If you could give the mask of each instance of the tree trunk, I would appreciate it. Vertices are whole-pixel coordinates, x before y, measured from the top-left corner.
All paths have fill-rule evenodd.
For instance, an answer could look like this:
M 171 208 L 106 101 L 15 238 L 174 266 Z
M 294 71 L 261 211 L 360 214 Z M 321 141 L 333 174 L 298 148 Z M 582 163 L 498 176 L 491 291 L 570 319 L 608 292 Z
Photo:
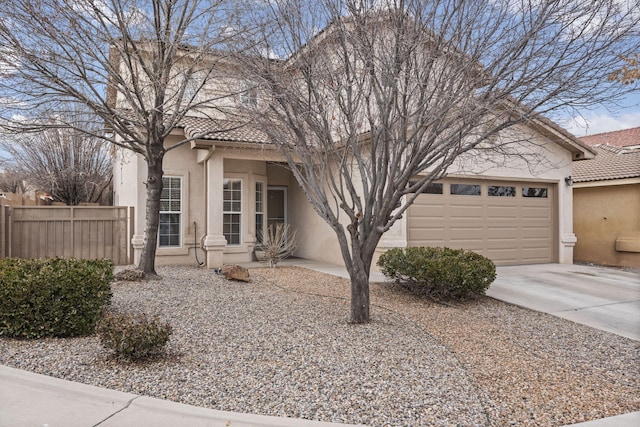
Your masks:
M 163 174 L 162 157 L 160 156 L 159 160 L 147 162 L 148 168 L 148 178 L 146 183 L 147 189 L 146 212 L 146 226 L 144 238 L 144 243 L 138 267 L 139 270 L 143 271 L 145 275 L 153 277 L 157 275 L 155 268 L 155 260 L 157 245 L 159 222 L 160 202 L 160 198 L 163 186 L 162 181 Z
M 351 312 L 350 323 L 359 324 L 367 323 L 370 321 L 369 296 L 369 270 L 365 270 L 360 262 L 354 262 L 352 271 L 349 271 L 351 282 Z
M 371 264 L 377 243 L 380 239 L 380 235 L 370 235 L 367 244 L 361 245 L 357 239 L 357 235 L 354 234 L 352 241 L 353 256 L 349 273 L 351 281 L 351 314 L 350 323 L 359 324 L 368 323 L 370 320 L 370 303 L 369 280 Z

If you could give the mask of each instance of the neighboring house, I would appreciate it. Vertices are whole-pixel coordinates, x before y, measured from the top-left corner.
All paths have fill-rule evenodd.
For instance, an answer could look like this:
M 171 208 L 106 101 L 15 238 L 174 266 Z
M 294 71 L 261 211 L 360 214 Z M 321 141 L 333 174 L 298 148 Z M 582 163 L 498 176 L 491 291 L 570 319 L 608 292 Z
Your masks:
M 176 131 L 176 140 L 210 132 L 208 137 L 198 139 L 169 152 L 164 159 L 164 189 L 162 194 L 159 242 L 156 260 L 158 264 L 194 263 L 196 249 L 210 269 L 225 264 L 251 261 L 261 231 L 271 224 L 287 223 L 298 233 L 297 257 L 342 264 L 341 252 L 335 234 L 314 211 L 293 175 L 287 169 L 282 156 L 265 135 L 249 126 L 238 127 L 226 120 L 187 116 Z M 528 124 L 515 127 L 500 136 L 508 141 L 517 141 L 523 153 L 537 153 L 538 161 L 531 165 L 519 157 L 494 163 L 475 161 L 449 169 L 448 177 L 427 189 L 394 227 L 384 235 L 378 246 L 379 252 L 394 247 L 421 246 L 446 246 L 478 251 L 502 265 L 557 262 L 572 263 L 575 240 L 572 221 L 572 190 L 568 183 L 573 161 L 594 157 L 594 152 L 558 126 L 545 119 L 531 119 Z M 135 206 L 134 258 L 138 262 L 143 244 L 145 226 L 146 166 L 142 157 L 118 149 L 114 165 L 114 205 Z M 237 93 L 225 102 L 260 104 L 260 94 L 241 89 L 245 83 L 230 71 L 228 86 L 229 93 Z
M 582 141 L 592 146 L 598 153 L 595 159 L 579 162 L 574 165 L 573 179 L 574 183 L 574 229 L 578 240 L 574 252 L 574 260 L 616 266 L 629 266 L 640 267 L 640 127 L 630 129 L 582 137 Z

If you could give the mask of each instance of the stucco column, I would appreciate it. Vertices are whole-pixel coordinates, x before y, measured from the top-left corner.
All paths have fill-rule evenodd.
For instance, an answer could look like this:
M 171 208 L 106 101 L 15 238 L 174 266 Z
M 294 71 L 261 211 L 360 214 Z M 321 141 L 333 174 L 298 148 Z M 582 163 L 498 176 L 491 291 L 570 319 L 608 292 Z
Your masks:
M 206 211 L 207 234 L 204 240 L 204 248 L 206 252 L 206 260 L 207 268 L 221 268 L 223 264 L 224 250 L 226 246 L 226 240 L 223 234 L 223 190 L 224 168 L 224 161 L 221 153 L 217 152 L 213 152 L 211 156 L 206 160 L 207 198 Z
M 567 184 L 563 178 L 559 181 L 558 186 L 559 232 L 560 239 L 559 246 L 559 256 L 558 262 L 561 264 L 573 264 L 573 250 L 577 240 L 576 236 L 573 231 L 573 188 Z
M 133 252 L 134 264 L 138 265 L 144 244 L 144 240 L 146 229 L 146 201 L 147 197 L 145 183 L 147 179 L 147 171 L 146 162 L 142 156 L 138 154 L 129 155 L 125 149 L 120 149 L 121 163 L 117 161 L 115 167 L 121 167 L 123 163 L 127 164 L 126 176 L 122 171 L 118 185 L 118 192 L 121 198 L 118 202 L 118 204 L 129 206 L 135 206 L 134 219 L 134 230 L 131 241 Z M 134 181 L 135 185 L 129 185 L 130 180 Z

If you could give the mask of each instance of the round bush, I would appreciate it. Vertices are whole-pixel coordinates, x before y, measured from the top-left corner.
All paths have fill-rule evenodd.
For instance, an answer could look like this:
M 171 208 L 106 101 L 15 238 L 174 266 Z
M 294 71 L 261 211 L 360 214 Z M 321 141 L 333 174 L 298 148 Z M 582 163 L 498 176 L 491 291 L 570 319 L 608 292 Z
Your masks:
M 377 263 L 381 268 L 383 274 L 399 283 L 407 285 L 414 291 L 439 299 L 462 299 L 477 295 L 483 295 L 494 280 L 496 276 L 495 264 L 487 258 L 474 252 L 443 247 L 415 247 L 413 248 L 394 248 L 381 255 Z
M 160 354 L 163 352 L 173 330 L 169 323 L 162 323 L 156 318 L 149 318 L 143 314 L 119 314 L 109 313 L 99 321 L 96 327 L 96 332 L 102 345 L 106 348 L 113 351 L 117 356 L 130 359 L 140 359 Z
M 66 337 L 88 335 L 94 332 L 95 324 L 101 317 L 112 296 L 110 285 L 113 275 L 113 262 L 108 260 L 61 259 L 35 259 L 29 260 L 13 258 L 0 259 L 0 335 L 17 338 Z

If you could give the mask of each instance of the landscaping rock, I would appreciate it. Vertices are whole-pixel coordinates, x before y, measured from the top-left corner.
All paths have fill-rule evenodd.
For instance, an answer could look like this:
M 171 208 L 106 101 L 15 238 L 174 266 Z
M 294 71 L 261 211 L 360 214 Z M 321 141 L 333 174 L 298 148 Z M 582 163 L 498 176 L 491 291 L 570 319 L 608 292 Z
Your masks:
M 250 277 L 249 273 L 247 269 L 238 265 L 225 265 L 222 269 L 222 273 L 227 280 L 234 280 L 248 282 L 250 281 Z
M 144 279 L 145 275 L 143 271 L 135 269 L 128 269 L 117 272 L 114 276 L 115 281 L 141 281 Z

